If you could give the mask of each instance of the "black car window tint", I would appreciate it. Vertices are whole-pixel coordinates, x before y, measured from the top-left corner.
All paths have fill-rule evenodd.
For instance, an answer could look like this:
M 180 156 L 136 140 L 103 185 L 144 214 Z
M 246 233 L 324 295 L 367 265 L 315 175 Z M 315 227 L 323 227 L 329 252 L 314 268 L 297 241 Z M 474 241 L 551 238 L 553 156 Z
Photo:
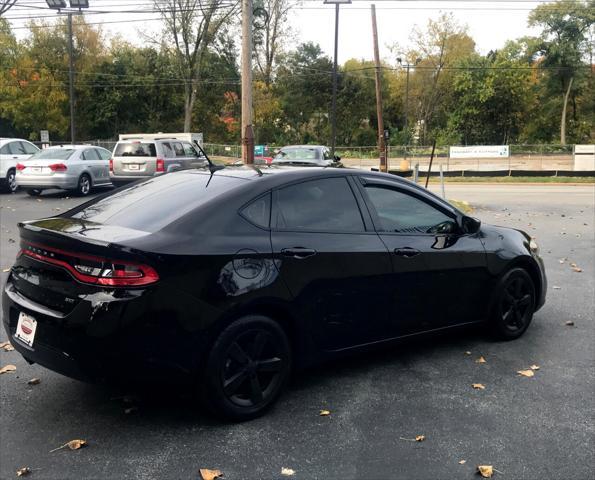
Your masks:
M 267 194 L 253 201 L 241 210 L 241 215 L 252 223 L 260 227 L 267 228 L 269 227 L 270 219 L 270 195 Z
M 156 149 L 154 143 L 142 143 L 137 141 L 129 143 L 121 143 L 117 144 L 114 154 L 114 156 L 129 156 L 156 157 Z
M 379 230 L 387 232 L 412 233 L 431 233 L 436 226 L 453 220 L 449 216 L 415 196 L 394 189 L 377 186 L 367 185 L 365 189 L 371 202 L 376 210 L 380 221 Z
M 355 198 L 345 178 L 327 178 L 299 183 L 278 190 L 277 203 L 277 227 L 283 229 L 330 232 L 360 232 L 365 230 L 363 220 Z

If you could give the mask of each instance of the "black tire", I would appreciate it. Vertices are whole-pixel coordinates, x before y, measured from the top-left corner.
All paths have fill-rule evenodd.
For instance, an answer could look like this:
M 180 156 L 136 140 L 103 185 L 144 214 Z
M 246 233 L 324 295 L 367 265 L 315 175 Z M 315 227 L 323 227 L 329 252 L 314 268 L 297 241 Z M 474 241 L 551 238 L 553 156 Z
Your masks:
M 82 174 L 79 178 L 76 191 L 77 195 L 82 196 L 88 196 L 91 191 L 92 185 L 91 178 L 86 174 Z
M 39 196 L 41 195 L 42 191 L 41 189 L 26 189 L 26 193 L 29 195 L 34 197 Z
M 258 315 L 249 315 L 241 318 L 233 322 L 219 334 L 210 351 L 203 371 L 201 384 L 199 388 L 203 398 L 211 411 L 219 416 L 235 421 L 245 421 L 261 415 L 275 402 L 287 381 L 291 370 L 291 352 L 288 338 L 279 324 L 267 317 Z
M 6 185 L 5 190 L 9 193 L 13 193 L 17 191 L 18 187 L 16 183 L 16 173 L 15 169 L 12 168 L 8 170 L 6 177 Z
M 497 338 L 505 340 L 513 340 L 523 335 L 531 323 L 536 303 L 535 285 L 530 275 L 523 268 L 513 268 L 502 277 L 498 284 L 492 301 L 489 322 L 490 329 Z

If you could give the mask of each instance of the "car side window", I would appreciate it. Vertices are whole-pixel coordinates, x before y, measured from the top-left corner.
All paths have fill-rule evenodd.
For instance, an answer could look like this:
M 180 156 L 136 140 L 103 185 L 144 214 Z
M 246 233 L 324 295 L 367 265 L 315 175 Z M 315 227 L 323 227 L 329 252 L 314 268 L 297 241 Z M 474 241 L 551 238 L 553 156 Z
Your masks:
M 183 143 L 183 145 L 185 156 L 192 157 L 198 157 L 198 153 L 196 151 L 190 143 Z
M 413 195 L 393 188 L 376 185 L 366 185 L 365 190 L 376 211 L 380 223 L 377 227 L 378 231 L 404 233 L 450 233 L 454 224 L 452 218 L 428 203 Z
M 36 153 L 39 151 L 37 147 L 36 147 L 32 144 L 28 142 L 23 142 L 20 142 L 26 154 L 27 154 L 31 155 Z
M 26 155 L 27 153 L 24 146 L 23 142 L 18 141 L 16 142 L 12 142 L 12 153 L 18 155 Z
M 323 151 L 323 158 L 324 160 L 328 160 L 332 158 L 331 157 L 329 149 L 325 148 Z
M 96 150 L 97 149 L 91 148 L 83 151 L 81 157 L 84 160 L 99 160 L 99 157 Z
M 270 220 L 270 194 L 267 194 L 254 200 L 242 209 L 240 213 L 242 216 L 252 223 L 263 228 L 269 228 Z
M 339 232 L 363 232 L 365 228 L 357 202 L 346 178 L 342 177 L 334 177 L 307 181 L 279 189 L 277 193 L 274 225 L 280 229 L 299 231 Z
M 6 144 L 0 148 L 0 154 L 6 154 L 6 155 L 11 153 L 10 148 L 10 144 Z
M 172 142 L 173 149 L 177 157 L 182 157 L 186 156 L 182 144 L 179 142 Z
M 111 157 L 111 152 L 108 151 L 104 149 L 98 149 L 100 148 L 96 149 L 95 150 L 98 156 L 101 160 L 109 160 Z

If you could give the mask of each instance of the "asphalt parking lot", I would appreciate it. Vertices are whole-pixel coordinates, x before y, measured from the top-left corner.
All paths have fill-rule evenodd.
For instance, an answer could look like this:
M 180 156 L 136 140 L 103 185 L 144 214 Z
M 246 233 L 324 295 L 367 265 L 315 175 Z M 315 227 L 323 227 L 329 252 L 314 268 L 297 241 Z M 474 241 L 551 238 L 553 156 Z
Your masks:
M 298 374 L 276 406 L 262 418 L 242 424 L 223 424 L 197 410 L 189 397 L 157 385 L 139 398 L 123 398 L 131 392 L 85 384 L 26 363 L 17 353 L 0 351 L 0 366 L 14 364 L 17 370 L 0 376 L 0 479 L 14 478 L 17 469 L 29 466 L 32 479 L 112 479 L 199 478 L 198 468 L 220 469 L 225 479 L 280 478 L 283 467 L 295 470 L 294 478 L 347 479 L 476 479 L 476 465 L 494 465 L 494 478 L 577 479 L 593 478 L 595 467 L 595 254 L 595 186 L 531 186 L 447 185 L 447 197 L 470 201 L 476 208 L 474 215 L 484 222 L 524 229 L 536 238 L 547 266 L 549 289 L 546 305 L 536 316 L 526 335 L 515 342 L 494 342 L 477 329 L 420 339 L 377 352 L 363 354 Z M 1 235 L 0 252 L 2 270 L 11 266 L 18 249 L 17 221 L 54 215 L 83 201 L 60 193 L 47 193 L 38 199 L 20 193 L 0 196 Z M 89 445 L 77 451 L 66 449 L 49 452 L 73 439 L 85 439 Z M 533 364 L 540 367 L 532 378 L 520 377 L 516 372 Z M 37 376 L 42 383 L 31 387 L 26 381 Z M 471 383 L 483 383 L 485 390 L 473 390 Z M 318 416 L 321 408 L 331 411 L 330 416 Z M 424 442 L 413 441 L 416 435 L 425 435 Z M 572 262 L 583 270 L 579 273 L 570 268 Z M 475 362 L 482 355 L 487 363 Z M 2 330 L 0 342 L 7 340 Z

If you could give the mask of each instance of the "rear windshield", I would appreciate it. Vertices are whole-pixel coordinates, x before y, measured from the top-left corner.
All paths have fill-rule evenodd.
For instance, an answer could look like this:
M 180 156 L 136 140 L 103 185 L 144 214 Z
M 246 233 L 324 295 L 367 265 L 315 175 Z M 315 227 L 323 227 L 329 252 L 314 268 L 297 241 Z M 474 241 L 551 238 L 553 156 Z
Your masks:
M 71 216 L 107 225 L 114 225 L 152 233 L 157 231 L 177 220 L 191 211 L 246 180 L 235 177 L 220 175 L 212 175 L 195 172 L 179 172 L 151 179 L 141 183 L 133 185 L 126 189 L 104 198 L 76 213 Z M 190 231 L 194 226 L 188 226 Z
M 126 157 L 124 156 L 147 157 L 156 157 L 156 152 L 155 143 L 150 143 L 132 142 L 130 143 L 118 143 L 116 147 L 114 152 L 114 156 L 119 156 Z
M 29 156 L 29 160 L 42 159 L 53 159 L 66 160 L 71 157 L 75 150 L 70 148 L 52 148 L 50 149 L 41 150 L 30 157 Z
M 320 160 L 320 150 L 315 148 L 287 148 L 280 151 L 275 158 L 275 160 Z

